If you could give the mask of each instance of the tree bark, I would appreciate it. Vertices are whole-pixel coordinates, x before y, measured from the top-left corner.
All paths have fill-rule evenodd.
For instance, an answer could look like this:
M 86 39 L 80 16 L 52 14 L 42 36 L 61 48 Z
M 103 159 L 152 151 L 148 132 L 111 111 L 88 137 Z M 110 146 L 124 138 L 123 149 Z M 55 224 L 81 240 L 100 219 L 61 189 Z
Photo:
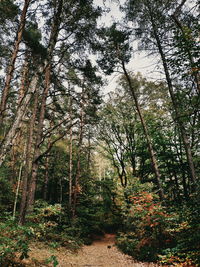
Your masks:
M 46 200 L 47 200 L 48 187 L 49 179 L 49 158 L 47 154 L 45 162 L 45 177 L 44 186 L 43 199 Z M 50 147 L 50 138 L 48 141 L 48 147 L 47 149 L 51 148 Z
M 27 88 L 28 90 L 28 80 L 30 64 L 29 63 L 29 55 L 30 57 L 28 50 L 29 49 L 26 49 L 25 53 L 24 64 L 23 62 L 22 72 L 21 83 L 18 93 L 18 103 L 19 105 L 26 93 Z
M 70 133 L 69 148 L 69 209 L 71 212 L 72 204 L 72 179 L 73 163 L 72 159 L 73 161 L 73 136 L 72 119 L 72 100 L 70 97 L 70 104 L 69 102 L 70 110 L 69 114 L 70 118 L 70 131 L 69 135 Z
M 43 127 L 44 119 L 45 119 L 46 103 L 50 86 L 51 78 L 51 63 L 53 56 L 53 52 L 56 45 L 61 21 L 61 17 L 63 5 L 63 0 L 60 0 L 58 3 L 57 9 L 55 10 L 51 31 L 48 48 L 47 53 L 47 58 L 44 65 L 45 75 L 44 89 L 42 95 L 41 105 L 40 110 L 38 126 L 36 136 L 36 141 L 34 157 L 32 168 L 32 173 L 29 188 L 27 204 L 27 210 L 31 210 L 33 206 L 34 202 L 36 186 L 38 167 L 38 163 L 39 164 L 38 160 L 40 153 L 40 146 L 42 138 Z
M 88 152 L 87 157 L 87 171 L 90 176 L 91 172 L 91 130 L 89 125 L 88 134 L 88 143 L 87 154 Z
M 14 48 L 12 54 L 7 74 L 6 73 L 5 85 L 2 92 L 2 95 L 0 107 L 0 125 L 1 127 L 4 119 L 4 116 L 7 104 L 7 101 L 10 89 L 10 85 L 13 75 L 14 70 L 15 68 L 15 64 L 19 49 L 19 46 L 22 40 L 22 36 L 26 21 L 26 16 L 27 12 L 30 2 L 30 0 L 25 0 L 24 3 L 24 5 L 20 19 L 19 27 L 17 33 L 16 40 L 14 44 Z
M 16 114 L 15 119 L 13 123 L 5 137 L 2 141 L 0 145 L 0 166 L 2 165 L 6 157 L 8 151 L 9 151 L 13 144 L 13 139 L 14 141 L 15 137 L 21 126 L 22 121 L 26 114 L 28 105 L 29 105 L 32 95 L 35 91 L 38 83 L 38 75 L 36 74 L 32 79 L 30 86 L 26 94 L 23 99 L 22 99 L 20 104 L 18 107 Z
M 81 167 L 80 165 L 81 161 L 82 147 L 83 136 L 84 118 L 83 103 L 82 101 L 84 100 L 81 100 L 81 108 L 80 119 L 79 136 L 78 150 L 77 152 L 78 156 L 77 161 L 77 168 L 74 185 L 73 200 L 72 217 L 74 218 L 76 214 L 77 199 L 79 191 L 80 191 L 80 186 L 79 182 L 80 182 L 81 171 Z M 83 94 L 82 92 L 82 97 L 84 97 Z
M 153 147 L 151 139 L 149 135 L 146 123 L 144 118 L 136 95 L 129 75 L 127 71 L 123 59 L 122 61 L 122 66 L 124 73 L 125 76 L 128 83 L 129 89 L 132 96 L 134 100 L 137 111 L 140 118 L 141 123 L 143 128 L 144 134 L 147 142 L 148 148 L 150 154 L 153 167 L 157 183 L 158 189 L 158 193 L 161 201 L 164 200 L 164 192 L 162 187 L 161 178 L 161 177 L 157 161 Z
M 32 115 L 31 120 L 29 126 L 29 133 L 26 148 L 26 149 L 25 170 L 23 178 L 22 192 L 22 196 L 21 200 L 20 207 L 19 224 L 24 224 L 27 205 L 27 199 L 28 189 L 29 177 L 31 172 L 32 162 L 32 154 L 33 138 L 35 125 L 38 107 L 38 101 L 39 95 L 38 88 L 37 90 L 34 97 L 34 102 Z
M 16 214 L 16 210 L 17 204 L 19 193 L 21 181 L 22 175 L 22 171 L 23 167 L 25 164 L 25 156 L 26 150 L 25 148 L 24 151 L 22 159 L 21 159 L 22 161 L 20 165 L 18 177 L 17 186 L 16 190 L 14 203 L 13 210 L 13 219 L 15 219 Z M 26 146 L 24 147 L 26 148 Z

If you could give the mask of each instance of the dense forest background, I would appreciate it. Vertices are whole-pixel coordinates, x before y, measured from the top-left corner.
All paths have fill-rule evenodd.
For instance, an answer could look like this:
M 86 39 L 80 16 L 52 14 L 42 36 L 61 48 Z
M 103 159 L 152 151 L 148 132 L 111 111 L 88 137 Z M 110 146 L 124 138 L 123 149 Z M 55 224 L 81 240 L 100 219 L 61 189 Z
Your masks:
M 0 111 L 0 230 L 0 263 L 10 267 L 14 260 L 17 252 L 21 252 L 21 259 L 28 254 L 28 242 L 32 239 L 40 241 L 51 240 L 69 248 L 91 243 L 95 235 L 113 232 L 117 234 L 117 245 L 124 252 L 139 260 L 152 261 L 183 266 L 198 266 L 200 262 L 200 209 L 199 205 L 200 185 L 200 86 L 199 1 L 149 0 L 104 1 L 100 4 L 89 0 L 41 0 L 1 0 L 0 5 L 0 92 L 1 96 Z M 157 80 L 154 73 L 153 79 L 148 79 L 140 73 L 132 73 L 130 62 L 134 65 L 134 56 L 138 51 L 157 60 L 157 69 L 162 73 Z M 117 82 L 109 93 L 105 91 L 110 75 L 117 77 Z M 121 14 L 120 21 L 109 8 L 111 2 L 119 7 Z M 112 16 L 112 23 L 107 24 L 102 18 L 109 16 L 110 11 Z

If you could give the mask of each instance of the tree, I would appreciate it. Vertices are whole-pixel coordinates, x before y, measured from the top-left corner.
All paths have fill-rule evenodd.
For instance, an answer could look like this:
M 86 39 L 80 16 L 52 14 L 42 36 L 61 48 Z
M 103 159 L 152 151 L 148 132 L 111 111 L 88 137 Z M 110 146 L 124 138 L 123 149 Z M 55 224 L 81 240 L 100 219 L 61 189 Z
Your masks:
M 157 182 L 160 199 L 164 199 L 164 194 L 160 177 L 160 174 L 156 158 L 151 139 L 149 135 L 145 120 L 143 116 L 141 108 L 138 101 L 137 96 L 135 92 L 134 85 L 131 80 L 130 76 L 127 70 L 125 65 L 128 61 L 130 57 L 130 53 L 131 49 L 129 47 L 129 41 L 128 36 L 129 32 L 124 32 L 117 29 L 114 23 L 104 34 L 106 35 L 105 39 L 107 44 L 107 46 L 105 50 L 103 59 L 99 61 L 105 69 L 107 73 L 111 71 L 117 66 L 121 67 L 128 84 L 128 89 L 133 98 L 136 108 L 137 112 L 138 112 L 143 129 L 148 146 L 149 152 L 151 159 Z M 105 53 L 107 57 L 107 60 L 105 60 Z M 113 59 L 112 55 L 114 56 L 114 61 Z M 109 52 L 111 55 L 108 55 Z
M 25 27 L 27 11 L 30 3 L 30 0 L 25 0 L 24 3 L 23 9 L 21 15 L 19 24 L 17 32 L 16 40 L 15 41 L 13 50 L 9 65 L 5 80 L 5 85 L 2 91 L 1 99 L 0 112 L 0 125 L 2 126 L 4 115 L 6 109 L 8 94 L 9 96 L 10 86 L 11 80 L 13 76 L 13 74 L 15 67 L 15 62 L 18 54 L 19 48 L 19 46 L 22 40 L 23 32 Z
M 127 1 L 124 8 L 126 15 L 127 20 L 131 21 L 135 23 L 137 28 L 137 31 L 140 35 L 142 39 L 145 49 L 156 48 L 155 52 L 158 52 L 162 61 L 162 63 L 168 87 L 169 92 L 173 106 L 174 112 L 174 120 L 177 124 L 179 128 L 185 149 L 186 154 L 189 168 L 190 172 L 191 182 L 195 183 L 196 179 L 196 175 L 192 151 L 190 142 L 188 137 L 186 133 L 187 129 L 183 120 L 180 112 L 178 100 L 176 96 L 175 89 L 170 72 L 166 51 L 168 49 L 168 45 L 166 48 L 165 42 L 169 39 L 170 34 L 169 30 L 170 26 L 169 18 L 166 13 L 173 9 L 175 4 L 174 2 L 162 2 L 158 0 L 153 2 L 149 1 L 133 2 L 135 1 Z

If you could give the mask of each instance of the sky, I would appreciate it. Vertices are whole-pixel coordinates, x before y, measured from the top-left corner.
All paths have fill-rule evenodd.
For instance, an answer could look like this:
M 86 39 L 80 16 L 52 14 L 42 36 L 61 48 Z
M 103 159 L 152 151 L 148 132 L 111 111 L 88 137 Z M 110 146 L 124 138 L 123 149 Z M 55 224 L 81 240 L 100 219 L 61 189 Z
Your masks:
M 163 75 L 160 71 L 161 70 L 161 66 L 157 63 L 158 61 L 158 57 L 157 59 L 151 56 L 152 57 L 147 57 L 147 54 L 144 52 L 135 52 L 133 58 L 132 58 L 127 66 L 127 69 L 132 72 L 136 74 L 138 72 L 139 72 L 144 76 L 149 79 L 158 80 L 162 79 Z M 110 9 L 110 12 L 101 17 L 99 21 L 100 24 L 104 23 L 106 27 L 107 26 L 111 25 L 113 21 L 120 20 L 123 16 L 119 9 L 117 2 L 121 2 L 119 3 L 122 4 L 126 1 L 124 0 L 115 1 L 107 0 L 94 0 L 95 5 L 105 6 L 105 7 Z M 115 73 L 108 77 L 107 76 L 108 84 L 104 89 L 104 93 L 106 93 L 114 90 L 119 76 L 119 73 Z M 136 48 L 137 51 L 137 43 L 134 44 L 134 49 Z

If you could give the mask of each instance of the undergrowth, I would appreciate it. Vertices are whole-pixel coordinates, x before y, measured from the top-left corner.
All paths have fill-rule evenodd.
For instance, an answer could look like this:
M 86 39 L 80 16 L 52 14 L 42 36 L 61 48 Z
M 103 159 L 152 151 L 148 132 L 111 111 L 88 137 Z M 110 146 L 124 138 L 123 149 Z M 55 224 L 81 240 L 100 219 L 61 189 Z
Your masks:
M 181 266 L 200 266 L 200 223 L 199 225 L 200 213 L 199 206 L 196 200 L 188 202 L 178 206 L 165 207 L 155 199 L 151 193 L 147 192 L 141 192 L 129 197 L 130 205 L 126 209 L 124 213 L 124 223 L 122 231 L 118 234 L 117 245 L 123 252 L 141 261 L 156 261 L 162 264 Z

